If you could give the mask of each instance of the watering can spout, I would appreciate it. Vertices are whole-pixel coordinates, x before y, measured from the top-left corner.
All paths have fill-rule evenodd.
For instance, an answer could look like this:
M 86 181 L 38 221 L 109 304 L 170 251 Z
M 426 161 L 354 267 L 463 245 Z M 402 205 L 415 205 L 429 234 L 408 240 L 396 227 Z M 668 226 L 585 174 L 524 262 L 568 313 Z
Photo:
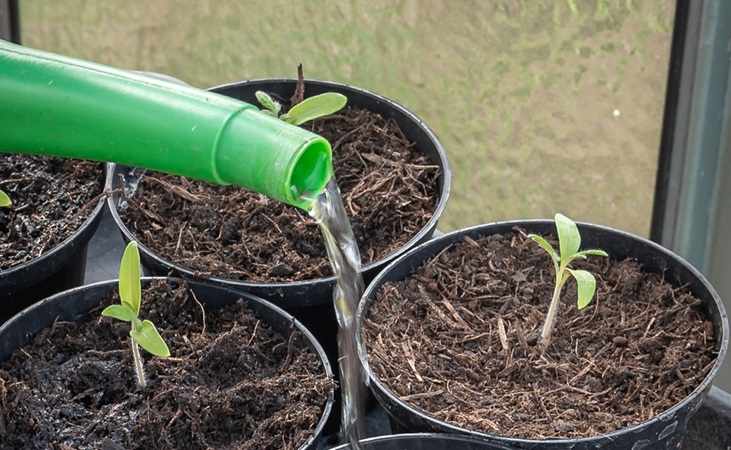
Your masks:
M 19 46 L 0 39 L 0 152 L 38 154 L 117 163 L 151 169 L 224 185 L 237 185 L 304 209 L 309 207 L 314 196 L 322 191 L 333 172 L 330 144 L 322 137 L 260 112 L 256 106 L 214 93 L 150 76 Z

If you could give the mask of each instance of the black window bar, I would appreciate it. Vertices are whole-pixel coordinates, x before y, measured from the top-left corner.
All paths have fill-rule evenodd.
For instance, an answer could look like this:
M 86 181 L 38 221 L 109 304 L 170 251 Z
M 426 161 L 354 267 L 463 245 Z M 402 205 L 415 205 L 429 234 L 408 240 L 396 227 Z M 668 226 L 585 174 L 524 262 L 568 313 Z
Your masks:
M 17 0 L 0 0 L 0 38 L 15 43 L 20 44 L 20 27 L 19 6 Z

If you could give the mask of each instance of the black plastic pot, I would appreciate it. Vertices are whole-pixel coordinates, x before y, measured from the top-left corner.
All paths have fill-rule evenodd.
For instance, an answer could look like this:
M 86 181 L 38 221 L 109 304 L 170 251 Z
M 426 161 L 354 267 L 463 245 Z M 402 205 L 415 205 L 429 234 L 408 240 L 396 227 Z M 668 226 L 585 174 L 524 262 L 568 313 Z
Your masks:
M 419 246 L 396 260 L 377 276 L 367 288 L 357 312 L 357 324 L 359 332 L 359 357 L 368 375 L 371 389 L 380 404 L 387 410 L 392 429 L 403 432 L 420 432 L 433 431 L 477 436 L 487 441 L 502 443 L 528 449 L 645 449 L 662 449 L 679 448 L 691 416 L 697 411 L 710 390 L 713 379 L 720 367 L 727 350 L 729 338 L 728 318 L 720 297 L 702 274 L 681 258 L 668 250 L 646 239 L 610 228 L 588 224 L 578 224 L 581 234 L 583 248 L 600 248 L 608 252 L 613 259 L 634 258 L 648 271 L 663 274 L 666 280 L 678 286 L 687 286 L 703 303 L 703 308 L 714 323 L 718 358 L 710 373 L 690 395 L 673 407 L 638 425 L 599 436 L 572 439 L 532 440 L 503 437 L 464 429 L 434 418 L 398 398 L 370 369 L 367 358 L 367 351 L 362 332 L 363 322 L 379 288 L 384 282 L 404 280 L 422 263 L 452 244 L 462 242 L 465 235 L 474 238 L 501 233 L 510 233 L 516 225 L 529 232 L 541 234 L 555 234 L 555 223 L 551 220 L 529 220 L 493 223 L 452 232 Z
M 13 351 L 30 343 L 34 335 L 43 328 L 51 326 L 55 320 L 74 321 L 99 304 L 102 299 L 111 292 L 118 290 L 118 280 L 110 280 L 75 288 L 45 299 L 20 312 L 0 327 L 0 361 L 6 360 Z M 311 333 L 288 313 L 266 301 L 249 294 L 232 290 L 227 288 L 188 280 L 189 286 L 199 300 L 209 309 L 219 308 L 233 303 L 240 299 L 244 299 L 251 310 L 264 322 L 286 339 L 291 335 L 293 322 L 304 338 L 294 344 L 305 346 L 318 355 L 328 376 L 332 376 L 332 371 L 323 349 Z M 323 410 L 323 414 L 313 434 L 299 450 L 314 449 L 321 436 L 324 427 L 331 413 L 334 401 L 334 394 L 332 391 Z M 143 285 L 148 284 L 152 278 L 143 278 Z
M 105 203 L 103 197 L 95 207 L 89 217 L 76 232 L 54 248 L 38 257 L 27 262 L 0 272 L 0 325 L 15 314 L 32 304 L 54 294 L 83 284 L 85 269 L 87 245 L 98 227 L 104 208 Z M 108 171 L 105 186 L 108 186 Z
M 415 433 L 413 434 L 407 434 L 382 436 L 366 439 L 360 442 L 361 446 L 363 450 L 508 450 L 516 448 L 493 443 L 490 443 L 483 440 L 461 435 L 440 434 L 426 433 Z M 346 450 L 352 447 L 348 444 L 344 444 L 331 450 Z
M 402 247 L 388 256 L 363 268 L 364 282 L 368 282 L 391 261 L 409 249 L 431 238 L 446 204 L 450 189 L 451 177 L 445 152 L 437 137 L 420 119 L 397 103 L 363 89 L 326 81 L 305 80 L 305 96 L 311 96 L 326 92 L 338 92 L 347 96 L 348 104 L 375 112 L 397 123 L 408 139 L 415 143 L 416 147 L 430 158 L 432 163 L 441 167 L 442 173 L 438 180 L 438 201 L 433 216 L 427 224 Z M 330 277 L 300 282 L 284 282 L 258 283 L 212 277 L 204 277 L 208 281 L 246 291 L 263 298 L 288 311 L 305 324 L 321 342 L 335 365 L 337 356 L 336 335 L 337 325 L 332 304 L 332 292 L 335 281 L 334 277 Z M 255 91 L 261 90 L 285 97 L 290 97 L 294 91 L 296 79 L 267 79 L 241 82 L 215 87 L 210 90 L 256 105 Z M 143 245 L 139 245 L 142 262 L 155 276 L 172 274 L 189 278 L 197 277 L 193 271 L 185 267 L 184 261 L 171 261 L 161 258 Z M 125 225 L 118 214 L 119 194 L 115 194 L 109 201 L 111 211 L 126 240 L 137 240 Z M 131 168 L 116 165 L 112 178 L 112 188 L 119 188 L 123 178 L 128 179 Z

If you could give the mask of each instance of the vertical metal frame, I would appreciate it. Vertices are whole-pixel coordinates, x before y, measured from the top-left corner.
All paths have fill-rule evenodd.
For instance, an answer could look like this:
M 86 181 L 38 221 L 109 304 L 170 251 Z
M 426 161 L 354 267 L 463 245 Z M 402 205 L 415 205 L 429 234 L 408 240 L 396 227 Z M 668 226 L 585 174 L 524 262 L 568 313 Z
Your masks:
M 686 56 L 685 51 L 687 36 L 697 36 L 698 21 L 698 10 L 694 9 L 694 16 L 691 21 L 688 1 L 679 0 L 676 6 L 665 100 L 664 113 L 652 216 L 650 239 L 669 248 L 674 234 L 682 176 L 682 163 L 684 148 L 681 144 L 683 137 L 687 132 L 686 127 L 689 99 L 690 69 L 696 63 L 692 54 Z M 687 87 L 681 97 L 681 80 Z M 687 47 L 692 48 L 695 42 L 689 42 Z M 692 31 L 687 31 L 690 26 Z
M 706 275 L 724 300 L 727 310 L 731 310 L 731 203 L 731 0 L 678 0 L 677 6 L 657 177 L 650 238 L 680 255 Z M 715 383 L 726 390 L 731 389 L 731 362 L 724 365 Z
M 729 110 L 731 106 L 731 84 L 729 80 L 731 73 L 731 2 L 724 0 L 680 0 L 677 7 L 659 161 L 651 233 L 651 239 L 677 252 L 702 271 L 708 274 L 717 236 L 719 203 L 723 203 L 721 181 L 731 175 L 728 171 L 728 146 Z

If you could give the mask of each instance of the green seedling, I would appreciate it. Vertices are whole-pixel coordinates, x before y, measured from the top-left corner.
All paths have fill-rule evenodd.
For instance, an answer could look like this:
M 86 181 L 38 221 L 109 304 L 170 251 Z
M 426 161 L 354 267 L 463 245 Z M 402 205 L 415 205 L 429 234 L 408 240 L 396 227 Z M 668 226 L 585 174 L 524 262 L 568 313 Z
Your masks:
M 119 276 L 119 288 L 120 304 L 111 305 L 104 309 L 101 315 L 114 318 L 131 323 L 130 340 L 138 384 L 143 388 L 146 386 L 144 371 L 138 345 L 153 355 L 163 357 L 170 356 L 169 349 L 152 322 L 139 319 L 141 300 L 140 259 L 136 241 L 132 241 L 126 246 L 121 262 Z
M 281 115 L 281 105 L 265 92 L 258 90 L 255 94 L 256 98 L 263 107 L 262 112 L 279 118 L 294 125 L 298 126 L 315 119 L 335 113 L 344 107 L 347 102 L 347 98 L 343 94 L 329 92 L 321 94 L 305 99 L 291 108 L 287 113 Z
M 0 190 L 0 207 L 6 207 L 11 205 L 12 203 L 11 199 L 9 197 L 4 191 Z
M 597 249 L 579 251 L 581 243 L 581 237 L 575 222 L 558 212 L 555 216 L 555 221 L 559 243 L 560 254 L 541 236 L 529 233 L 528 237 L 536 242 L 551 255 L 555 270 L 556 282 L 548 313 L 541 334 L 541 345 L 545 348 L 549 342 L 557 313 L 560 295 L 563 286 L 569 278 L 573 277 L 576 281 L 578 297 L 577 306 L 580 311 L 590 303 L 594 296 L 596 287 L 596 281 L 593 275 L 587 271 L 572 269 L 568 267 L 571 262 L 579 258 L 584 259 L 589 255 L 594 255 L 607 257 L 608 255 L 605 251 Z

